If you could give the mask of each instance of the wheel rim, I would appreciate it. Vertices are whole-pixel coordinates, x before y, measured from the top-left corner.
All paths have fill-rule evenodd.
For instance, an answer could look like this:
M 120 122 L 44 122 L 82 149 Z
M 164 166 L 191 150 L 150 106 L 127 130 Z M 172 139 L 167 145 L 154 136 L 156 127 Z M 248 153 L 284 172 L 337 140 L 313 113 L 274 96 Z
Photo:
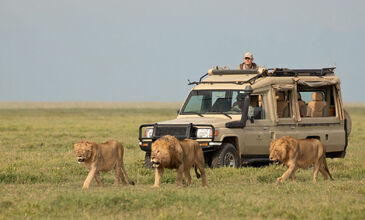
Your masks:
M 227 167 L 235 167 L 235 158 L 233 153 L 231 152 L 227 152 L 224 157 L 224 163 L 223 165 Z

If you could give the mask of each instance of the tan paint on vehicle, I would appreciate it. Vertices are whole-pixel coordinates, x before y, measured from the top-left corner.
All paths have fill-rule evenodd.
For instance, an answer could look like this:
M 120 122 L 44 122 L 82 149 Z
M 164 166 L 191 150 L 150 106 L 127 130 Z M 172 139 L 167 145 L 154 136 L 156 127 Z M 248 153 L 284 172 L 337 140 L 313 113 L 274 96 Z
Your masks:
M 281 77 L 275 76 L 268 76 L 256 79 L 252 86 L 253 91 L 252 95 L 262 95 L 263 108 L 265 113 L 266 119 L 254 120 L 253 124 L 248 120 L 245 128 L 226 128 L 225 123 L 240 120 L 241 118 L 241 113 L 233 114 L 229 114 L 230 118 L 222 114 L 203 114 L 203 117 L 191 114 L 187 115 L 179 114 L 176 119 L 162 122 L 158 124 L 212 124 L 214 128 L 219 130 L 219 135 L 214 138 L 214 141 L 224 142 L 226 138 L 233 138 L 238 141 L 234 144 L 240 156 L 244 158 L 251 155 L 268 155 L 270 142 L 274 139 L 285 136 L 292 136 L 298 139 L 304 139 L 310 137 L 319 138 L 324 145 L 329 153 L 344 151 L 347 139 L 344 127 L 345 119 L 340 86 L 340 79 L 333 74 L 328 74 L 320 77 L 316 76 Z M 327 89 L 333 97 L 332 110 L 337 114 L 330 117 L 320 117 L 314 118 L 301 116 L 297 92 L 298 87 L 305 88 L 304 84 L 319 83 L 329 87 Z M 190 91 L 199 90 L 244 90 L 249 83 L 238 84 L 234 82 L 244 82 L 255 76 L 257 72 L 250 74 L 245 74 L 245 71 L 235 70 L 210 70 L 207 78 L 203 79 L 201 83 L 193 87 Z M 276 93 L 279 91 L 289 91 L 290 97 L 290 112 L 291 117 L 285 118 L 279 118 L 277 114 L 277 108 Z M 180 110 L 182 112 L 183 105 Z

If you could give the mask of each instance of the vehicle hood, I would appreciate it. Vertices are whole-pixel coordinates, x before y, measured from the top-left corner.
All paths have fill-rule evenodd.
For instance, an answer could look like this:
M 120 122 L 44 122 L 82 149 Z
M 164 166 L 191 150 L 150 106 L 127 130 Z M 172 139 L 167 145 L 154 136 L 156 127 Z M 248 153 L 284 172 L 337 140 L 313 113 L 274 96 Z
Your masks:
M 230 118 L 223 116 L 226 118 L 216 117 L 190 117 L 178 118 L 171 120 L 166 121 L 158 122 L 158 124 L 191 124 L 189 123 L 198 124 L 206 124 L 217 125 L 224 124 L 230 121 L 233 121 L 234 119 L 235 118 L 231 119 Z

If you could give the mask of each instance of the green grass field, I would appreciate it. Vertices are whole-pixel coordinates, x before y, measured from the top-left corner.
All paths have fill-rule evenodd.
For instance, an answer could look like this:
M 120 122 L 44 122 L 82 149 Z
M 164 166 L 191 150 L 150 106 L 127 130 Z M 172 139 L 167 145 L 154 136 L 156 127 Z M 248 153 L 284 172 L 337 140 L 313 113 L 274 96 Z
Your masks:
M 263 167 L 245 167 L 238 169 L 221 168 L 217 169 L 206 169 L 209 187 L 201 188 L 201 181 L 193 176 L 192 187 L 175 187 L 176 172 L 166 171 L 159 189 L 153 189 L 154 171 L 143 168 L 144 153 L 138 147 L 138 129 L 140 124 L 172 119 L 176 117 L 176 107 L 167 105 L 162 108 L 148 106 L 136 109 L 132 105 L 127 108 L 73 108 L 69 107 L 39 108 L 0 108 L 0 219 L 77 218 L 93 219 L 97 218 L 138 219 L 152 218 L 159 219 L 297 219 L 365 219 L 365 107 L 348 108 L 353 120 L 353 128 L 345 159 L 328 159 L 328 165 L 335 181 L 324 181 L 320 175 L 316 184 L 312 184 L 312 169 L 297 170 L 297 181 L 293 183 L 289 181 L 283 184 L 275 183 L 276 178 L 285 171 L 285 167 L 274 165 Z M 101 175 L 105 188 L 99 188 L 94 181 L 89 190 L 80 189 L 88 173 L 83 166 L 77 163 L 73 151 L 73 143 L 83 140 L 102 142 L 111 139 L 119 140 L 125 146 L 125 161 L 127 172 L 137 185 L 113 188 L 114 172 Z

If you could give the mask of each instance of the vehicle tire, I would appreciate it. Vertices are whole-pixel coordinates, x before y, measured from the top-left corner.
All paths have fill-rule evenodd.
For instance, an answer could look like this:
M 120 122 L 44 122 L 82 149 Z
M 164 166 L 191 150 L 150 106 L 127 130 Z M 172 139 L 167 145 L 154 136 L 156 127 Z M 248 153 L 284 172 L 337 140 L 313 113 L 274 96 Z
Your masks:
M 231 167 L 238 168 L 240 165 L 240 159 L 237 151 L 234 145 L 230 143 L 225 143 L 221 146 L 223 147 L 213 156 L 211 166 L 212 164 L 212 168 L 225 167 Z
M 344 109 L 344 115 L 346 120 L 347 136 L 350 136 L 352 128 L 352 120 L 349 113 Z
M 151 154 L 146 152 L 145 157 L 144 163 L 144 167 L 148 169 L 153 169 L 153 167 L 151 161 Z

